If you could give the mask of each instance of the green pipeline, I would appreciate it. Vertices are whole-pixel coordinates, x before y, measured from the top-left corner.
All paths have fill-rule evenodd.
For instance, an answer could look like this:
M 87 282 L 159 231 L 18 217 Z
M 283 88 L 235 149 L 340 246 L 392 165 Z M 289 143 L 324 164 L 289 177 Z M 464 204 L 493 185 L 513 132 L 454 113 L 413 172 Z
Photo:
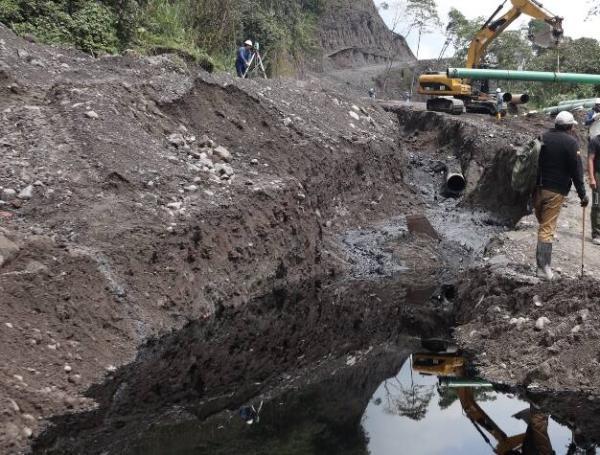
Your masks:
M 448 78 L 454 78 L 476 80 L 511 80 L 522 81 L 551 82 L 580 84 L 600 84 L 600 75 L 588 74 L 566 73 L 529 71 L 497 70 L 483 69 L 454 68 L 448 68 L 447 72 Z

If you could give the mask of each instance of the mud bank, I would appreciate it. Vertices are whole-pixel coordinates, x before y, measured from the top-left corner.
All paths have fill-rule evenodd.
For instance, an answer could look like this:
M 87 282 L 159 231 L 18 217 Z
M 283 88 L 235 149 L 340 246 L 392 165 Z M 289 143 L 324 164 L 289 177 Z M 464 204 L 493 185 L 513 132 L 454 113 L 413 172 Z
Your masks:
M 592 400 L 600 399 L 597 386 L 600 380 L 599 369 L 599 359 L 600 324 L 597 317 L 600 286 L 596 280 L 564 280 L 548 285 L 544 283 L 533 285 L 487 271 L 474 270 L 462 279 L 458 289 L 457 321 L 460 326 L 455 335 L 463 347 L 476 354 L 479 366 L 486 377 L 493 381 L 515 385 L 521 384 L 533 388 L 557 391 L 579 391 L 590 395 Z M 539 318 L 548 318 L 542 322 Z
M 194 323 L 169 336 L 151 341 L 141 349 L 137 361 L 117 371 L 107 383 L 92 388 L 88 393 L 99 405 L 98 409 L 89 413 L 54 419 L 54 425 L 35 443 L 33 454 L 76 454 L 86 446 L 87 453 L 103 453 L 108 449 L 111 454 L 137 453 L 123 448 L 133 443 L 130 435 L 139 433 L 141 426 L 165 422 L 165 415 L 184 412 L 210 424 L 224 409 L 235 410 L 258 395 L 288 388 L 290 378 L 302 376 L 313 369 L 319 377 L 326 377 L 342 354 L 354 353 L 351 361 L 342 356 L 342 363 L 353 364 L 363 351 L 392 343 L 411 348 L 410 335 L 416 340 L 419 335 L 447 336 L 452 321 L 449 312 L 444 310 L 440 296 L 442 291 L 429 288 L 408 287 L 392 281 L 356 282 L 344 287 L 328 288 L 323 282 L 294 291 L 282 289 L 270 296 L 248 304 L 237 310 L 226 310 L 212 321 Z M 374 368 L 363 381 L 383 370 L 391 374 L 397 366 L 398 357 L 377 357 L 369 359 Z M 89 441 L 101 438 L 104 442 L 95 449 L 90 447 Z M 347 401 L 353 403 L 362 400 L 360 393 Z M 362 405 L 352 406 L 354 412 L 361 411 Z M 361 381 L 361 386 L 372 392 L 371 387 Z M 357 420 L 349 417 L 348 424 Z M 344 419 L 337 423 L 343 426 Z M 354 389 L 343 392 L 353 393 Z

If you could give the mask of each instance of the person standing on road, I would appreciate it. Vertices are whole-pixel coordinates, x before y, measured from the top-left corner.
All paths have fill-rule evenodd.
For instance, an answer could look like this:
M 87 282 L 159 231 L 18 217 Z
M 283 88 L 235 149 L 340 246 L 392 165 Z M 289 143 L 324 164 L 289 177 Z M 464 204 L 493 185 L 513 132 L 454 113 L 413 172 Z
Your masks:
M 502 112 L 504 108 L 504 103 L 502 89 L 497 87 L 496 92 L 496 102 L 497 114 L 496 114 L 499 121 L 502 117 Z
M 253 44 L 251 40 L 245 41 L 243 46 L 238 49 L 236 61 L 236 68 L 237 74 L 240 78 L 244 77 L 249 66 L 252 56 L 252 52 Z
M 592 224 L 592 240 L 595 245 L 600 245 L 600 190 L 598 184 L 600 181 L 600 135 L 596 135 L 590 139 L 588 150 L 588 168 L 589 180 L 592 193 L 591 226 Z
M 559 215 L 562 205 L 574 184 L 581 202 L 582 207 L 586 207 L 589 203 L 584 183 L 583 170 L 579 149 L 579 143 L 573 126 L 578 124 L 570 112 L 564 111 L 558 114 L 555 120 L 555 127 L 543 135 L 543 146 L 540 153 L 537 180 L 537 188 L 534 198 L 534 206 L 536 217 L 539 223 L 537 248 L 536 257 L 538 276 L 551 281 L 553 277 L 551 266 L 553 242 Z
M 600 118 L 600 98 L 595 99 L 595 104 L 591 111 L 588 112 L 586 116 L 585 123 L 586 126 L 592 126 L 597 119 Z

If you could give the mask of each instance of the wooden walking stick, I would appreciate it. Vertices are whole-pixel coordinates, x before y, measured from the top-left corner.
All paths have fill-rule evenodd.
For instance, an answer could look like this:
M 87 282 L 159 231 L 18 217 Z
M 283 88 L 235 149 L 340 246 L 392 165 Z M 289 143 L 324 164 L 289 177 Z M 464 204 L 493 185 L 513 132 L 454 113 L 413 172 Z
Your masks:
M 583 280 L 584 276 L 584 263 L 585 245 L 585 241 L 586 219 L 586 207 L 583 207 L 582 210 L 583 217 L 582 222 L 582 242 L 581 263 L 581 277 Z

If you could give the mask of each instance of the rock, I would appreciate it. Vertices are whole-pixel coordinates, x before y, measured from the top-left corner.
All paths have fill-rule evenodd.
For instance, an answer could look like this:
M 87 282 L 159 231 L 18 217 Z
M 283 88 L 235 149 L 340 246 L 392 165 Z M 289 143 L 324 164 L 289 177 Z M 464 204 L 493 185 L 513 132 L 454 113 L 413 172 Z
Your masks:
M 179 159 L 175 156 L 172 155 L 167 157 L 167 160 L 172 163 L 178 163 L 179 161 Z
M 216 173 L 221 176 L 225 175 L 229 177 L 233 175 L 234 175 L 234 171 L 232 167 L 228 165 L 219 163 L 215 166 Z
M 0 233 L 0 267 L 4 266 L 11 260 L 15 257 L 19 250 L 19 248 L 17 244 L 7 238 L 4 234 Z
M 9 399 L 9 408 L 13 410 L 15 412 L 20 412 L 20 408 L 16 401 L 12 399 Z
M 571 330 L 571 333 L 576 334 L 580 332 L 581 330 L 581 326 L 579 325 L 574 326 Z
M 250 162 L 251 165 L 258 165 L 259 163 L 258 159 L 252 159 Z
M 214 143 L 207 135 L 203 135 L 198 142 L 198 145 L 201 147 L 211 147 Z
M 349 114 L 351 118 L 358 121 L 359 119 L 360 121 L 360 116 L 355 112 L 354 111 L 350 111 Z
M 356 105 L 352 105 L 351 107 L 353 111 L 357 112 L 357 113 L 361 111 L 359 107 Z
M 6 325 L 5 326 L 10 329 L 13 329 L 14 327 L 12 323 L 8 322 L 4 324 Z
M 187 144 L 186 143 L 184 136 L 180 133 L 173 133 L 168 136 L 167 137 L 167 141 L 172 145 L 178 147 L 182 147 Z
M 110 373 L 116 372 L 117 370 L 116 366 L 112 365 L 110 365 L 106 367 L 106 371 Z
M 198 164 L 202 167 L 206 167 L 210 169 L 214 168 L 214 164 L 213 161 L 206 157 L 203 157 L 202 159 L 201 157 Z
M 192 192 L 194 192 L 198 190 L 198 186 L 194 185 L 189 185 L 184 187 L 185 191 Z
M 92 119 L 99 119 L 99 115 L 94 111 L 92 110 L 85 112 L 86 117 Z
M 68 380 L 69 382 L 73 384 L 78 385 L 81 383 L 81 375 L 77 374 L 73 374 L 75 375 L 69 375 Z
M 17 197 L 20 199 L 24 200 L 28 200 L 32 198 L 33 196 L 33 192 L 34 188 L 33 185 L 29 185 L 20 191 Z
M 32 429 L 28 427 L 24 427 L 22 432 L 25 437 L 30 438 L 33 434 L 33 433 Z
M 16 198 L 17 194 L 17 193 L 14 189 L 8 188 L 4 188 L 2 191 L 1 195 L 1 199 L 5 201 L 10 201 Z
M 72 369 L 73 368 L 69 365 L 65 365 L 64 367 L 64 371 L 67 373 L 71 373 Z
M 578 312 L 577 321 L 580 323 L 582 323 L 588 320 L 590 316 L 590 311 L 587 309 L 583 309 Z
M 167 204 L 166 207 L 173 210 L 179 210 L 182 208 L 183 204 L 183 202 L 173 202 Z
M 535 307 L 539 307 L 538 308 L 543 306 L 542 300 L 541 299 L 538 295 L 534 295 L 532 300 Z
M 550 322 L 550 320 L 546 317 L 539 317 L 535 324 L 535 329 L 539 331 L 544 330 L 544 329 Z
M 218 146 L 213 152 L 217 157 L 226 162 L 230 162 L 232 158 L 232 156 L 228 149 L 222 146 Z
M 284 126 L 288 127 L 292 125 L 293 123 L 292 119 L 290 117 L 286 117 L 288 118 L 283 119 L 283 122 Z

